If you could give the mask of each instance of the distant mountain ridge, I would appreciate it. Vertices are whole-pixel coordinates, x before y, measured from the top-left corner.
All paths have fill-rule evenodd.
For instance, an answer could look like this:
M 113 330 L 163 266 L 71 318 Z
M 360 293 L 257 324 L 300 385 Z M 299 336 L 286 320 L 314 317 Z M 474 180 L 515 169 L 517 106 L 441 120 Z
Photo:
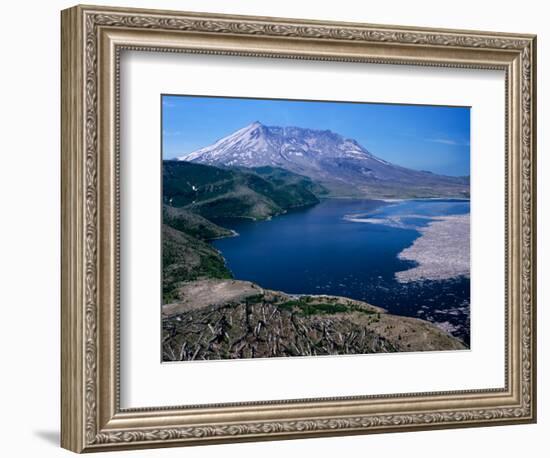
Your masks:
M 469 197 L 469 178 L 438 175 L 430 172 L 413 170 L 390 163 L 374 155 L 356 141 L 342 136 L 329 130 L 318 130 L 296 127 L 266 126 L 257 121 L 209 145 L 177 159 L 178 160 L 231 168 L 238 167 L 250 168 L 267 167 L 279 168 L 308 177 L 329 189 L 333 196 L 403 197 Z

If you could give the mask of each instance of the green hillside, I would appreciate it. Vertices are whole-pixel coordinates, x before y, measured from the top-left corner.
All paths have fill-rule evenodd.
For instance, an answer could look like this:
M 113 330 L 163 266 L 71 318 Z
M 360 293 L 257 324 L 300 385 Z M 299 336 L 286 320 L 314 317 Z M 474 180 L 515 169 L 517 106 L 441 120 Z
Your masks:
M 232 274 L 226 266 L 224 259 L 217 250 L 208 243 L 171 227 L 163 223 L 162 230 L 162 265 L 163 279 L 162 283 L 163 303 L 169 303 L 174 299 L 178 287 L 188 281 L 206 278 L 232 278 Z
M 282 213 L 292 208 L 317 204 L 319 200 L 317 196 L 323 193 L 324 189 L 307 178 L 281 169 L 266 167 L 255 169 L 225 169 L 182 161 L 163 161 L 163 203 L 172 207 L 184 208 L 207 218 L 240 217 L 263 219 Z

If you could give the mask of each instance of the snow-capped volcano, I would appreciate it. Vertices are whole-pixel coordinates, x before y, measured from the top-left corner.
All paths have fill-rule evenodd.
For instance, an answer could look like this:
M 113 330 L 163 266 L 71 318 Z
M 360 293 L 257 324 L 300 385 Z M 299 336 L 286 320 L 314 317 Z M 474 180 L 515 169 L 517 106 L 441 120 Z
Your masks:
M 181 160 L 217 165 L 248 167 L 273 166 L 285 168 L 295 167 L 300 164 L 307 165 L 322 159 L 333 158 L 373 159 L 385 164 L 385 162 L 373 156 L 354 140 L 346 139 L 339 135 L 327 130 L 322 131 L 295 127 L 285 127 L 265 126 L 256 121 L 211 145 L 179 158 Z
M 259 122 L 254 122 L 209 146 L 200 149 L 177 159 L 217 166 L 254 168 L 268 166 L 282 168 L 298 174 L 304 175 L 320 182 L 337 193 L 349 194 L 352 189 L 358 193 L 392 197 L 399 196 L 429 197 L 443 195 L 469 195 L 468 179 L 435 175 L 429 172 L 417 171 L 394 165 L 375 156 L 353 139 L 346 138 L 329 130 L 318 130 L 296 127 L 265 126 Z

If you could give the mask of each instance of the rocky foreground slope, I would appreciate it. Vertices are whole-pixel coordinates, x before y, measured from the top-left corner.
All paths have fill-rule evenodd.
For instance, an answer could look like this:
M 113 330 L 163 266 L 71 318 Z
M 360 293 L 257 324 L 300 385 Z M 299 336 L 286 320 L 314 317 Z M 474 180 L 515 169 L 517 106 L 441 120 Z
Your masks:
M 293 296 L 280 292 L 263 289 L 254 283 L 228 279 L 207 279 L 185 283 L 178 289 L 175 301 L 163 306 L 163 361 L 178 361 L 298 356 L 357 354 L 391 352 L 466 349 L 461 342 L 426 321 L 388 314 L 382 309 L 366 303 L 345 298 L 326 296 Z

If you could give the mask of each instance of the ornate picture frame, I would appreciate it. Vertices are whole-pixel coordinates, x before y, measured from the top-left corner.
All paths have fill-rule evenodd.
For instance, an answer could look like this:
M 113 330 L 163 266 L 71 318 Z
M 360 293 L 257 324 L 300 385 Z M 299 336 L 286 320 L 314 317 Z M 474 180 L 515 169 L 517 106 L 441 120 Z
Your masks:
M 61 313 L 62 409 L 61 446 L 76 452 L 81 452 L 354 434 L 526 423 L 536 422 L 536 80 L 536 36 L 529 35 L 373 25 L 86 6 L 78 6 L 62 11 L 62 296 Z M 119 300 L 119 127 L 120 55 L 124 50 L 241 56 L 497 70 L 506 72 L 505 108 L 506 192 L 505 251 L 506 255 L 505 388 L 493 389 L 313 399 L 194 406 L 124 409 L 120 405 Z

